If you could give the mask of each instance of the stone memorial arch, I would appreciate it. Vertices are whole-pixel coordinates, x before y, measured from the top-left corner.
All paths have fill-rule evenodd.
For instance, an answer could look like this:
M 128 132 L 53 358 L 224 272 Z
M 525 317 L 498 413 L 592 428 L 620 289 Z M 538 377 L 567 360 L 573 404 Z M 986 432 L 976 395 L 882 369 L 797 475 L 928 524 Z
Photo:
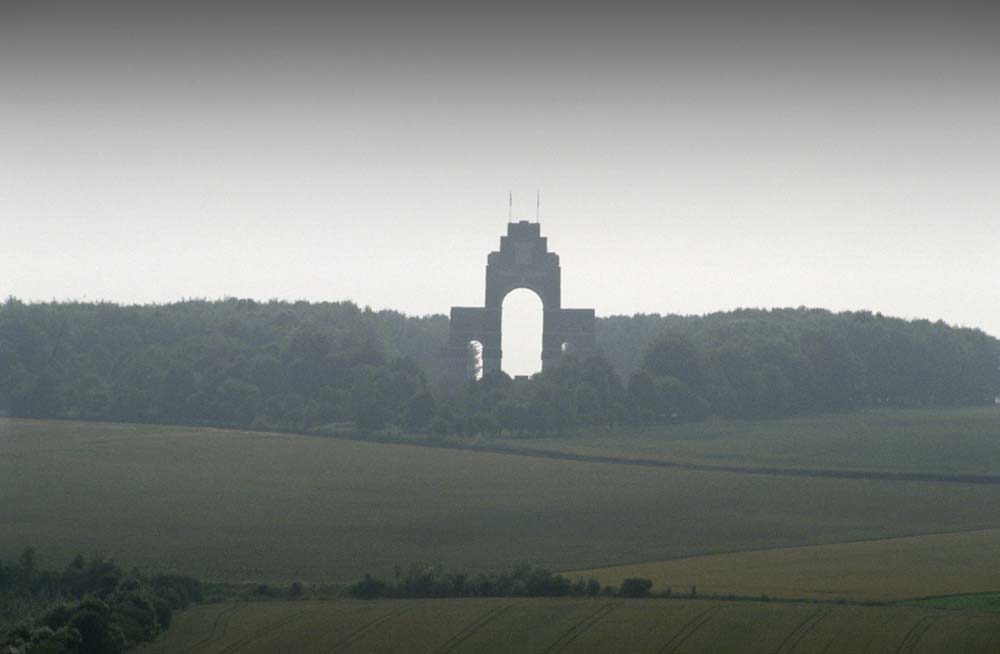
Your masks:
M 508 223 L 507 235 L 501 237 L 499 250 L 489 253 L 486 268 L 485 302 L 483 307 L 451 307 L 449 341 L 445 349 L 450 377 L 454 380 L 469 379 L 474 373 L 469 365 L 471 344 L 476 342 L 482 345 L 482 369 L 484 374 L 500 372 L 502 357 L 502 305 L 507 294 L 516 289 L 527 289 L 536 293 L 543 304 L 542 370 L 552 366 L 565 352 L 583 356 L 595 348 L 595 313 L 593 309 L 565 309 L 561 307 L 561 286 L 559 256 L 547 250 L 547 239 L 541 236 L 539 223 L 521 221 Z

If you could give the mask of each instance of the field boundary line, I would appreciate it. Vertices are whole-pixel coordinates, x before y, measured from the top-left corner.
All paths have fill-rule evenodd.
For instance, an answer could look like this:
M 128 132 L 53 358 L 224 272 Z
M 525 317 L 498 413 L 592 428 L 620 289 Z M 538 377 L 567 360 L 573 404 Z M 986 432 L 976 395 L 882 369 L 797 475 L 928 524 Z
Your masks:
M 607 603 L 598 608 L 598 609 L 573 625 L 563 633 L 551 644 L 544 651 L 545 654 L 552 654 L 563 651 L 573 641 L 597 622 L 602 619 L 612 611 L 615 607 L 615 603 Z
M 539 458 L 589 463 L 624 465 L 642 467 L 676 469 L 700 472 L 714 472 L 774 476 L 828 478 L 867 481 L 919 482 L 1000 485 L 1000 474 L 968 473 L 899 472 L 887 470 L 862 470 L 846 468 L 799 468 L 791 467 L 701 463 L 662 458 L 616 456 L 611 454 L 591 454 L 531 447 L 431 441 L 426 439 L 403 440 L 395 438 L 360 436 L 348 434 L 305 434 L 297 432 L 258 432 L 279 437 L 296 436 L 310 438 L 326 438 L 377 445 L 394 445 Z
M 89 424 L 124 425 L 163 428 L 176 431 L 195 430 L 235 433 L 250 438 L 296 437 L 315 438 L 327 438 L 378 445 L 398 445 L 551 459 L 589 463 L 598 463 L 687 470 L 699 472 L 715 472 L 772 476 L 833 478 L 846 480 L 951 483 L 1000 485 L 1000 474 L 898 472 L 883 470 L 872 470 L 812 468 L 788 468 L 777 466 L 764 466 L 700 463 L 662 458 L 630 457 L 580 453 L 529 447 L 435 442 L 424 439 L 405 441 L 400 439 L 346 434 L 312 434 L 297 432 L 259 431 L 231 428 L 196 427 L 153 423 L 109 423 L 105 421 L 89 421 L 48 419 L 57 422 L 85 422 Z
M 658 654 L 669 654 L 675 651 L 702 626 L 712 618 L 712 614 L 723 607 L 716 605 L 708 608 L 700 613 L 683 625 L 679 631 L 658 650 Z
M 786 636 L 774 651 L 774 654 L 791 654 L 808 632 L 831 613 L 831 609 L 827 608 L 825 609 L 819 609 L 809 614 L 790 632 Z M 783 648 L 787 645 L 787 649 Z
M 1000 587 L 996 590 L 971 592 L 949 593 L 945 594 L 924 596 L 908 598 L 891 602 L 889 603 L 904 605 L 908 602 L 918 602 L 930 600 L 984 596 L 995 595 L 1000 594 Z
M 725 473 L 814 478 L 825 478 L 870 481 L 922 482 L 1000 485 L 1000 475 L 961 473 L 924 473 L 918 472 L 868 471 L 851 469 L 803 468 L 789 468 L 770 466 L 733 465 L 688 462 L 666 459 L 577 453 L 526 447 L 509 447 L 486 445 L 440 444 L 432 443 L 385 441 L 366 441 L 362 439 L 349 439 L 384 444 L 397 444 L 439 448 L 571 461 L 657 468 L 678 469 L 699 472 L 720 472 Z
M 513 604 L 506 604 L 488 610 L 477 618 L 471 623 L 451 637 L 435 650 L 435 654 L 446 654 L 453 651 L 477 632 L 485 626 L 505 613 L 513 607 Z

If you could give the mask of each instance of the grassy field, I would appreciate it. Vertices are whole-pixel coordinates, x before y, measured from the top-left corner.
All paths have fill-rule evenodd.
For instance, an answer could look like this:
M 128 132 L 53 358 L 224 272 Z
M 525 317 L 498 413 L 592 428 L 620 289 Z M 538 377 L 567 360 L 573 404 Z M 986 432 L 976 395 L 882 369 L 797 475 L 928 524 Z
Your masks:
M 353 581 L 366 571 L 389 576 L 395 563 L 438 562 L 454 570 L 493 570 L 527 560 L 561 571 L 706 554 L 1000 527 L 1000 485 L 985 485 L 771 477 L 565 461 L 498 454 L 235 431 L 85 423 L 2 420 L 0 432 L 0 556 L 9 562 L 25 545 L 37 546 L 42 566 L 64 565 L 77 551 L 107 553 L 124 564 L 191 574 L 210 581 L 287 583 L 295 579 L 310 583 Z
M 906 601 L 905 604 L 909 605 L 954 610 L 984 612 L 1000 612 L 1000 592 L 984 592 L 980 593 L 931 597 L 923 599 Z
M 697 652 L 782 653 L 943 652 L 994 652 L 1000 637 L 1000 614 L 956 612 L 916 607 L 877 607 L 673 600 L 536 600 L 490 599 L 234 603 L 207 605 L 183 612 L 161 641 L 141 650 L 149 654 L 249 654 L 278 652 L 471 652 L 567 652 L 680 653 Z
M 925 596 L 939 596 L 963 593 L 983 593 L 1000 589 L 1000 529 L 793 548 L 786 548 L 697 557 L 581 571 L 573 576 L 596 576 L 606 583 L 617 584 L 627 577 L 645 577 L 654 581 L 654 589 L 688 593 L 695 584 L 700 592 L 710 594 L 732 593 L 748 596 L 766 594 L 771 597 L 800 598 L 804 597 L 861 600 L 894 600 Z M 957 608 L 962 604 L 954 597 L 951 604 L 943 603 L 942 607 Z
M 564 437 L 519 440 L 514 442 L 560 451 L 640 457 L 695 463 L 920 473 L 1000 474 L 1000 406 L 974 408 L 922 410 L 874 410 L 865 412 L 765 421 L 715 420 L 641 429 L 590 430 Z

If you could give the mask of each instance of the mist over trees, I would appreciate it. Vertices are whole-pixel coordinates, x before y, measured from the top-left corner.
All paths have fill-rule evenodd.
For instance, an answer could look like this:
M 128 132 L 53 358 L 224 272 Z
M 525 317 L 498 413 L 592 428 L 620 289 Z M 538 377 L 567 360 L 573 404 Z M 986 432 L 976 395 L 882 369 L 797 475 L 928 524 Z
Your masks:
M 568 356 L 560 366 L 523 381 L 500 374 L 453 388 L 442 385 L 441 348 L 448 336 L 446 316 L 408 317 L 396 312 L 363 309 L 352 303 L 258 302 L 250 300 L 188 301 L 165 305 L 121 306 L 109 303 L 24 303 L 10 298 L 0 306 L 0 411 L 19 417 L 90 419 L 302 431 L 405 432 L 432 434 L 521 434 L 563 432 L 582 426 L 630 424 L 646 425 L 708 417 L 767 418 L 874 407 L 931 407 L 991 404 L 1000 390 L 1000 341 L 980 331 L 920 320 L 907 321 L 865 312 L 841 313 L 807 309 L 740 310 L 697 317 L 647 315 L 605 317 L 597 322 L 600 355 L 581 360 Z

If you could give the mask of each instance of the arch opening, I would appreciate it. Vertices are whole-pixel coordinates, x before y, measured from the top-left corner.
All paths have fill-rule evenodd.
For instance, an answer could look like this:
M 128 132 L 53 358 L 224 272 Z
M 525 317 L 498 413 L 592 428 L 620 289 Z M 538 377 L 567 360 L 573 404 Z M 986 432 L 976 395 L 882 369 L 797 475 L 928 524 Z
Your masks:
M 501 367 L 503 371 L 512 376 L 534 375 L 542 369 L 542 355 L 544 311 L 541 299 L 535 292 L 528 289 L 519 288 L 512 291 L 504 298 L 502 306 L 502 322 Z

